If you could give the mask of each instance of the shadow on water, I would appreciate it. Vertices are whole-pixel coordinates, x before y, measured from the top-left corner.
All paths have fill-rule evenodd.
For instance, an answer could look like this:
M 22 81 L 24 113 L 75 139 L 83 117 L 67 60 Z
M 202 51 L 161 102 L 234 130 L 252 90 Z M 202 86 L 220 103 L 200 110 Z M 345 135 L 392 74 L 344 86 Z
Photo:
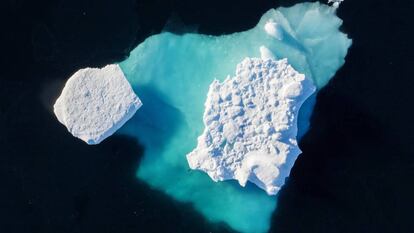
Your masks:
M 130 135 L 135 135 L 147 145 L 152 145 L 153 148 L 161 149 L 162 147 L 166 145 L 178 126 L 183 124 L 183 120 L 184 118 L 181 112 L 166 102 L 167 98 L 160 92 L 151 86 L 143 85 L 142 86 L 134 87 L 134 91 L 138 93 L 139 97 L 144 104 L 134 116 L 134 117 L 130 119 L 125 128 L 120 131 L 125 131 Z

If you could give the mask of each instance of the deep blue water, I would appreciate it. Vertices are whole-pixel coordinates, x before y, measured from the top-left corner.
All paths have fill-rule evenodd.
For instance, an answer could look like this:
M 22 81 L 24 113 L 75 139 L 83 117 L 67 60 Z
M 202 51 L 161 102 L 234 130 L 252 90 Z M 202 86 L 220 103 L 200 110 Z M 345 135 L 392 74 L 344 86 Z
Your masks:
M 147 232 L 232 232 L 226 225 L 211 225 L 189 205 L 178 203 L 136 179 L 135 172 L 144 148 L 129 137 L 114 136 L 98 146 L 89 146 L 69 135 L 64 127 L 57 122 L 50 108 L 68 76 L 81 67 L 102 65 L 124 59 L 130 50 L 150 34 L 159 32 L 172 15 L 193 31 L 196 27 L 199 32 L 218 35 L 246 29 L 254 26 L 260 17 L 268 8 L 292 4 L 299 1 L 190 1 L 134 1 L 130 0 L 114 1 L 63 1 L 8 1 L 4 3 L 2 26 L 2 47 L 0 80 L 0 232 L 52 232 L 96 232 L 100 233 Z M 343 30 L 354 40 L 344 65 L 326 87 L 319 92 L 310 130 L 300 143 L 303 153 L 296 162 L 289 180 L 280 193 L 277 210 L 272 217 L 272 232 L 414 232 L 412 210 L 414 206 L 412 180 L 414 176 L 412 106 L 413 75 L 414 59 L 412 53 L 412 19 L 413 3 L 409 1 L 359 1 L 345 0 L 337 14 L 344 20 Z M 173 22 L 169 28 L 178 32 L 186 31 Z

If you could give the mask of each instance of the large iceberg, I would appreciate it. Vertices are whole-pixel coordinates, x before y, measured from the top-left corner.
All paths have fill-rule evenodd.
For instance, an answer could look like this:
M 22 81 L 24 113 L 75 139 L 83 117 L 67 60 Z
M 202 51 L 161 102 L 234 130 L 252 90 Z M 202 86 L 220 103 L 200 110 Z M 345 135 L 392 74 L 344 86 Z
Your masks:
M 146 182 L 152 187 L 162 191 L 179 201 L 190 203 L 211 222 L 224 222 L 237 231 L 261 233 L 268 231 L 272 213 L 276 206 L 276 196 L 270 196 L 248 181 L 243 189 L 235 181 L 212 182 L 208 175 L 202 172 L 189 169 L 186 157 L 197 145 L 197 139 L 204 131 L 203 115 L 205 110 L 204 105 L 210 84 L 216 79 L 221 83 L 229 75 L 233 75 L 237 66 L 245 57 L 255 58 L 264 54 L 269 58 L 278 60 L 286 58 L 291 66 L 297 71 L 312 80 L 317 89 L 322 88 L 342 65 L 351 41 L 345 34 L 339 31 L 342 21 L 335 14 L 335 9 L 321 3 L 305 3 L 286 8 L 271 9 L 263 15 L 257 26 L 247 31 L 229 35 L 215 36 L 192 34 L 175 35 L 167 32 L 149 37 L 132 51 L 129 58 L 119 64 L 134 89 L 145 104 L 119 132 L 136 138 L 146 148 L 137 172 L 138 178 Z M 315 98 L 314 94 L 303 103 L 298 115 L 298 140 L 304 134 L 309 126 L 309 120 Z
M 210 221 L 223 222 L 238 231 L 261 233 L 269 229 L 271 215 L 276 206 L 276 199 L 245 180 L 250 180 L 274 195 L 283 183 L 300 151 L 295 140 L 296 130 L 298 139 L 306 132 L 316 95 L 310 96 L 303 104 L 296 119 L 298 109 L 306 97 L 314 90 L 306 80 L 311 80 L 317 89 L 322 88 L 342 65 L 352 40 L 338 30 L 343 22 L 334 14 L 340 1 L 334 0 L 334 7 L 316 3 L 302 3 L 289 8 L 272 9 L 265 14 L 255 28 L 244 32 L 221 36 L 211 36 L 196 34 L 175 35 L 167 32 L 150 37 L 132 51 L 129 58 L 117 65 L 110 65 L 101 69 L 83 69 L 75 73 L 68 81 L 61 95 L 55 103 L 54 110 L 59 121 L 66 126 L 71 133 L 90 144 L 98 143 L 119 129 L 135 112 L 141 105 L 141 100 L 134 94 L 135 90 L 146 105 L 120 129 L 121 133 L 135 137 L 145 147 L 145 152 L 136 176 L 154 187 L 181 201 L 190 203 Z M 247 100 L 264 107 L 269 101 L 259 102 L 271 97 L 270 92 L 277 92 L 279 107 L 256 111 L 258 115 L 243 107 L 245 114 L 241 119 L 248 130 L 258 130 L 256 134 L 241 130 L 234 125 L 218 121 L 208 112 L 216 104 L 215 90 L 231 84 L 234 80 L 240 80 L 247 89 L 260 90 L 266 80 L 274 80 L 281 85 L 259 95 L 258 102 L 251 96 L 244 96 L 241 101 Z M 201 150 L 205 147 L 204 143 L 212 143 L 214 149 L 222 149 L 230 152 L 218 162 L 224 162 L 229 171 L 219 169 L 208 155 L 203 162 Z M 262 139 L 254 144 L 258 150 L 270 150 L 270 155 L 279 154 L 275 157 L 259 158 L 258 154 L 242 154 L 237 157 L 230 154 L 245 151 L 236 147 L 237 140 L 247 140 L 249 144 Z M 247 187 L 243 188 L 231 180 L 215 183 L 204 173 L 188 169 L 186 158 L 187 153 L 191 167 L 204 169 L 215 179 L 235 178 Z M 224 91 L 223 104 L 232 104 L 233 108 L 219 110 L 220 114 L 240 114 L 236 98 L 228 99 Z M 221 129 L 216 136 L 224 136 L 228 142 L 210 140 L 204 130 L 204 124 L 216 124 L 211 130 Z M 215 104 L 207 104 L 207 113 L 203 122 L 205 96 L 213 82 L 209 97 Z M 233 73 L 236 65 L 246 57 L 250 57 L 240 65 L 235 79 L 223 79 Z M 267 124 L 264 119 L 276 119 L 280 126 Z M 275 69 L 267 73 L 261 66 L 269 66 Z M 241 72 L 257 75 L 249 82 L 244 82 L 252 77 Z M 242 160 L 240 166 L 236 166 L 234 158 Z M 197 138 L 201 136 L 201 146 L 197 147 Z M 289 81 L 283 84 L 282 77 Z M 288 73 L 280 76 L 279 71 Z M 254 59 L 261 56 L 264 60 Z M 228 171 L 229 177 L 223 176 Z
M 140 100 L 135 94 L 126 78 L 118 65 L 113 64 L 105 66 L 101 69 L 97 68 L 90 68 L 80 69 L 68 79 L 61 94 L 54 104 L 54 112 L 58 120 L 67 127 L 68 131 L 74 136 L 79 138 L 89 144 L 97 144 L 111 135 L 123 125 L 127 120 L 131 118 L 142 104 Z
M 247 58 L 237 66 L 236 77 L 229 77 L 222 83 L 215 79 L 210 86 L 205 105 L 205 110 L 203 119 L 205 128 L 198 140 L 197 148 L 187 155 L 188 162 L 191 168 L 204 171 L 216 182 L 235 178 L 239 183 L 243 188 L 248 180 L 265 190 L 270 195 L 274 195 L 279 191 L 289 173 L 294 161 L 300 152 L 296 139 L 297 131 L 297 117 L 299 109 L 304 101 L 316 90 L 312 81 L 296 71 L 287 63 L 287 59 L 276 61 L 271 59 Z M 262 46 L 263 57 L 269 57 L 270 53 Z

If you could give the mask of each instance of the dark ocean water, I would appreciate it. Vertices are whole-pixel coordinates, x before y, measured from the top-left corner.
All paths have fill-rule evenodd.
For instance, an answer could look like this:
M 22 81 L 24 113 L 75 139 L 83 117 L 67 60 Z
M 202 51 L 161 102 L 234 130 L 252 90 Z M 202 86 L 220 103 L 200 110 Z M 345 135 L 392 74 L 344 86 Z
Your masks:
M 71 136 L 52 114 L 52 106 L 66 79 L 77 69 L 88 66 L 99 66 L 124 59 L 129 51 L 149 35 L 160 32 L 169 19 L 175 19 L 168 29 L 183 32 L 182 24 L 203 33 L 219 35 L 247 29 L 255 25 L 262 14 L 271 7 L 291 5 L 298 1 L 246 1 L 136 0 L 94 0 L 28 1 L 10 0 L 2 3 L 1 39 L 0 104 L 0 233 L 61 233 L 193 232 L 232 232 L 223 224 L 210 224 L 188 204 L 177 203 L 167 196 L 150 188 L 134 177 L 144 148 L 128 137 L 113 136 L 98 146 L 89 146 Z M 303 153 L 296 162 L 288 182 L 280 192 L 277 209 L 272 218 L 272 232 L 351 232 L 397 232 L 414 233 L 414 180 L 413 93 L 414 87 L 413 26 L 413 1 L 393 1 L 373 0 L 361 1 L 345 0 L 337 13 L 344 21 L 343 30 L 354 40 L 345 64 L 327 86 L 319 92 L 310 130 L 300 143 Z

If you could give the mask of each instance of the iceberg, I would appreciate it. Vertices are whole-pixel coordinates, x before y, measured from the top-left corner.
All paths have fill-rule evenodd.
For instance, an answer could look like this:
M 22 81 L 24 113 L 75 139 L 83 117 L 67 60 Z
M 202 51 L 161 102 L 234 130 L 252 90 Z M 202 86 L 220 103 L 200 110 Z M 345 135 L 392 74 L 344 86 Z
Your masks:
M 342 65 L 352 41 L 339 29 L 343 22 L 335 15 L 336 9 L 343 0 L 329 0 L 333 7 L 318 3 L 304 3 L 285 8 L 272 9 L 265 13 L 255 27 L 247 31 L 221 36 L 212 36 L 190 33 L 179 35 L 167 32 L 149 37 L 132 51 L 127 59 L 117 64 L 109 65 L 101 69 L 91 68 L 81 69 L 69 79 L 54 106 L 54 114 L 73 136 L 77 137 L 89 144 L 97 144 L 117 131 L 135 138 L 144 146 L 145 152 L 137 172 L 137 177 L 146 182 L 153 188 L 162 191 L 179 201 L 189 203 L 211 222 L 221 222 L 240 232 L 262 233 L 268 231 L 272 213 L 276 207 L 276 197 L 267 194 L 250 183 L 254 183 L 271 194 L 277 194 L 300 152 L 297 141 L 307 132 L 317 90 L 324 87 Z M 274 87 L 273 92 L 278 92 L 277 98 L 265 92 L 258 95 L 258 99 L 241 97 L 241 101 L 252 101 L 253 105 L 265 106 L 272 97 L 281 105 L 274 108 L 260 109 L 256 116 L 246 108 L 237 108 L 237 98 L 228 99 L 225 92 L 215 90 L 229 85 L 237 78 L 249 89 L 264 88 L 263 84 L 245 83 L 245 79 L 252 77 L 243 72 L 255 74 L 259 83 L 265 80 L 279 80 L 280 86 Z M 245 117 L 231 119 L 238 124 L 217 120 L 212 114 L 216 113 L 241 116 L 242 110 Z M 214 96 L 218 94 L 232 107 L 210 112 L 218 103 Z M 237 145 L 238 140 L 246 140 L 241 144 L 252 143 L 254 150 L 248 152 Z M 215 180 L 227 180 L 222 182 L 213 182 L 205 173 L 189 169 L 190 166 L 207 172 Z M 215 130 L 218 138 L 226 138 L 217 142 L 207 136 Z M 236 78 L 223 80 L 243 61 L 236 70 Z M 259 65 L 274 67 L 272 72 L 259 69 Z M 275 124 L 264 123 L 265 119 L 276 119 Z M 147 104 L 136 114 L 142 104 L 140 98 Z M 221 158 L 210 157 L 218 151 Z M 206 93 L 210 93 L 206 105 L 204 105 Z M 246 130 L 259 132 L 242 131 L 239 126 L 245 126 Z M 238 179 L 243 188 L 231 179 Z M 134 92 L 140 93 L 139 99 Z M 282 76 L 276 72 L 285 72 Z
M 117 130 L 128 120 L 132 117 L 142 104 L 140 100 L 135 94 L 126 78 L 118 65 L 113 64 L 105 66 L 101 69 L 97 68 L 87 68 L 79 70 L 68 79 L 61 94 L 56 101 L 54 105 L 54 112 L 59 122 L 66 126 L 69 132 L 74 136 L 79 138 L 89 144 L 98 144 Z
M 287 8 L 272 9 L 265 13 L 257 25 L 248 31 L 220 36 L 213 36 L 190 33 L 181 35 L 165 32 L 148 38 L 134 49 L 128 58 L 119 64 L 127 79 L 146 105 L 118 132 L 134 137 L 146 148 L 137 172 L 137 177 L 149 184 L 152 188 L 160 190 L 179 201 L 190 203 L 211 222 L 223 222 L 237 231 L 261 233 L 269 229 L 271 216 L 276 207 L 276 196 L 270 196 L 248 181 L 244 188 L 234 181 L 212 182 L 208 175 L 199 171 L 189 169 L 186 157 L 197 145 L 197 137 L 203 134 L 204 128 L 203 116 L 205 111 L 205 98 L 211 84 L 215 79 L 222 83 L 227 76 L 233 74 L 239 62 L 247 57 L 252 58 L 264 57 L 278 60 L 286 58 L 292 68 L 312 81 L 317 90 L 323 87 L 343 64 L 351 41 L 345 34 L 339 31 L 342 21 L 335 14 L 335 8 L 319 3 L 303 3 Z M 309 127 L 309 120 L 315 101 L 315 93 L 302 104 L 297 120 L 298 141 Z M 294 158 L 286 163 L 294 164 Z M 287 176 L 291 171 L 285 170 Z
M 296 71 L 287 63 L 287 59 L 277 61 L 270 59 L 246 58 L 237 66 L 236 77 L 229 77 L 222 83 L 215 79 L 210 86 L 207 97 L 203 119 L 205 128 L 198 140 L 197 148 L 187 155 L 187 158 L 190 168 L 204 171 L 215 181 L 221 181 L 235 178 L 243 188 L 248 180 L 264 190 L 270 195 L 274 195 L 279 191 L 290 171 L 294 161 L 300 153 L 296 138 L 297 132 L 297 115 L 302 104 L 315 90 L 312 81 Z M 268 57 L 268 51 L 263 56 Z M 262 46 L 262 52 L 266 49 Z
M 276 207 L 276 196 L 271 196 L 248 181 L 244 188 L 232 180 L 213 182 L 205 172 L 190 169 L 185 156 L 197 148 L 197 139 L 204 131 L 203 117 L 205 110 L 206 95 L 212 82 L 216 79 L 223 84 L 226 77 L 233 74 L 238 64 L 246 58 L 258 58 L 262 56 L 277 60 L 286 59 L 293 69 L 311 79 L 317 90 L 324 86 L 344 63 L 351 40 L 338 29 L 343 22 L 335 14 L 335 8 L 319 3 L 304 3 L 286 8 L 272 9 L 265 13 L 255 27 L 247 31 L 219 36 L 213 36 L 190 33 L 179 35 L 167 32 L 149 37 L 132 51 L 129 57 L 119 64 L 126 77 L 145 104 L 118 132 L 135 138 L 146 148 L 136 175 L 139 179 L 147 183 L 153 188 L 161 191 L 179 201 L 189 203 L 211 222 L 221 222 L 240 232 L 264 233 L 269 229 L 271 216 Z M 298 141 L 309 127 L 309 121 L 315 100 L 315 92 L 302 104 L 297 120 L 298 131 L 297 137 Z M 275 29 L 283 36 L 279 39 L 268 33 Z M 286 163 L 293 164 L 293 158 Z M 268 30 L 264 26 L 269 23 Z

